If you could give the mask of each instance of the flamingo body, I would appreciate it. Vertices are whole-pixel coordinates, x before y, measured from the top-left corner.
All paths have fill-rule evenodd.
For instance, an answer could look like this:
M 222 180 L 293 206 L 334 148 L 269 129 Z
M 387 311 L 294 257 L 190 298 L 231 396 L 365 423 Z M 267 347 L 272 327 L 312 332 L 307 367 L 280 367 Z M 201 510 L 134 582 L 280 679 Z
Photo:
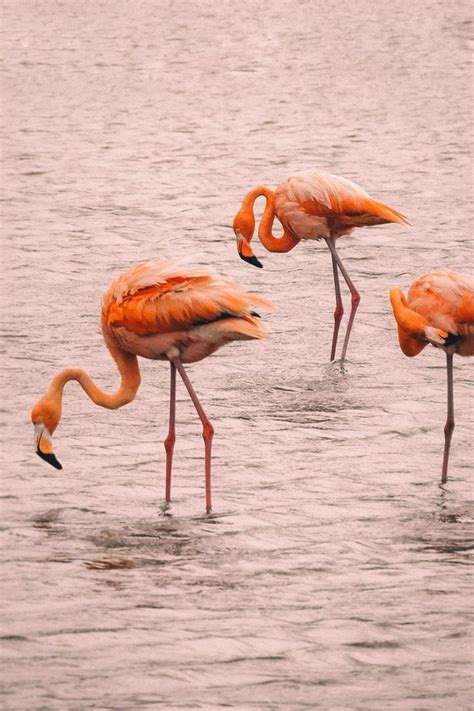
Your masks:
M 253 252 L 250 244 L 255 230 L 254 203 L 258 197 L 265 196 L 266 204 L 258 229 L 259 238 L 266 249 L 272 252 L 287 252 L 294 248 L 300 241 L 324 239 L 331 252 L 336 298 L 335 320 L 330 358 L 334 361 L 340 322 L 344 311 L 340 292 L 338 272 L 342 273 L 351 293 L 351 311 L 342 350 L 341 363 L 345 357 L 352 327 L 360 297 L 337 253 L 335 243 L 339 237 L 349 234 L 357 227 L 364 227 L 393 222 L 408 224 L 407 218 L 392 208 L 370 197 L 368 193 L 355 183 L 339 176 L 320 172 L 310 175 L 292 176 L 279 185 L 274 191 L 265 186 L 254 187 L 245 196 L 240 209 L 234 217 L 233 226 L 237 241 L 238 252 L 242 259 L 258 267 L 263 266 Z M 279 237 L 273 236 L 272 229 L 275 216 L 283 226 L 283 234 Z
M 474 278 L 448 271 L 433 271 L 417 278 L 410 287 L 407 298 L 399 288 L 391 288 L 390 297 L 395 318 L 397 322 L 399 341 L 402 352 L 408 356 L 415 356 L 430 344 L 446 352 L 448 381 L 448 413 L 445 429 L 445 447 L 442 472 L 442 482 L 446 481 L 451 438 L 454 426 L 453 385 L 453 355 L 470 356 L 474 355 Z
M 308 176 L 297 176 L 291 177 L 278 186 L 275 192 L 275 214 L 282 224 L 298 239 L 336 238 L 349 234 L 358 226 L 367 226 L 389 222 L 407 222 L 406 218 L 387 206 L 372 199 L 367 192 L 354 182 L 344 178 L 326 173 L 318 173 Z
M 424 317 L 428 323 L 428 327 L 440 330 L 457 337 L 449 347 L 435 341 L 433 345 L 463 356 L 469 356 L 474 355 L 474 278 L 448 271 L 434 271 L 417 278 L 410 287 L 406 304 L 408 308 Z M 413 337 L 426 345 L 431 342 L 429 330 L 424 339 L 418 332 Z
M 46 392 L 34 406 L 31 415 L 35 429 L 37 454 L 58 469 L 62 468 L 53 451 L 52 436 L 60 421 L 64 385 L 71 380 L 76 380 L 94 403 L 109 409 L 117 409 L 135 399 L 141 380 L 137 357 L 170 361 L 171 373 L 170 404 L 170 428 L 165 444 L 167 457 L 166 474 L 166 500 L 170 499 L 171 468 L 175 437 L 175 404 L 176 370 L 180 374 L 202 422 L 206 457 L 206 509 L 211 510 L 210 478 L 211 448 L 213 429 L 194 391 L 182 364 L 195 362 L 204 358 L 231 341 L 266 338 L 268 333 L 252 309 L 258 306 L 271 311 L 273 305 L 262 297 L 246 293 L 233 281 L 202 268 L 181 267 L 175 262 L 167 260 L 153 260 L 135 265 L 113 283 L 102 299 L 101 322 L 104 339 L 121 375 L 121 384 L 114 394 L 109 394 L 99 388 L 85 371 L 78 368 L 66 368 L 55 375 Z
M 273 307 L 266 299 L 246 293 L 231 279 L 197 268 L 178 269 L 175 263 L 156 260 L 136 265 L 119 277 L 105 294 L 102 303 L 102 329 L 125 352 L 155 360 L 168 360 L 170 350 L 177 350 L 182 363 L 191 363 L 201 360 L 231 341 L 265 338 L 267 333 L 261 321 L 250 312 L 252 307 L 260 306 L 267 309 Z

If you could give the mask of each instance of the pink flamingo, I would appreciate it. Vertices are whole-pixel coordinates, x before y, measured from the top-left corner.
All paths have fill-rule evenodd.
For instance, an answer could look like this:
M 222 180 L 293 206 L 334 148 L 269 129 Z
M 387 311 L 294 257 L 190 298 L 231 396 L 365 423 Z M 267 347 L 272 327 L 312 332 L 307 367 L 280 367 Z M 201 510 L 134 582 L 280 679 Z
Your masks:
M 68 381 L 76 380 L 94 403 L 109 409 L 117 409 L 129 403 L 135 398 L 141 380 L 137 357 L 169 361 L 171 370 L 169 428 L 165 442 L 166 458 L 166 502 L 171 500 L 171 478 L 173 453 L 175 441 L 176 370 L 180 375 L 202 423 L 205 448 L 205 488 L 207 513 L 211 511 L 211 447 L 214 430 L 191 384 L 183 365 L 201 360 L 231 341 L 266 338 L 268 333 L 252 309 L 259 306 L 270 311 L 274 306 L 264 298 L 246 293 L 231 279 L 212 273 L 203 268 L 180 268 L 177 263 L 166 260 L 152 260 L 135 265 L 116 280 L 106 293 L 102 301 L 101 324 L 105 343 L 117 365 L 121 378 L 120 386 L 113 395 L 101 390 L 84 370 L 77 368 L 66 368 L 55 375 L 45 393 L 33 408 L 31 416 L 35 429 L 37 455 L 58 469 L 62 468 L 53 451 L 52 436 L 60 421 L 64 386 Z
M 447 271 L 434 271 L 417 278 L 410 287 L 407 299 L 399 288 L 391 288 L 390 298 L 395 318 L 397 322 L 400 347 L 403 353 L 408 356 L 415 356 L 430 343 L 446 352 L 447 370 L 447 418 L 445 426 L 445 443 L 442 470 L 442 483 L 447 482 L 448 462 L 452 435 L 454 428 L 453 375 L 453 355 L 470 356 L 474 355 L 474 278 Z
M 334 360 L 340 324 L 344 312 L 339 283 L 338 270 L 340 271 L 351 293 L 351 309 L 341 355 L 341 365 L 344 361 L 352 327 L 360 300 L 360 296 L 345 268 L 336 249 L 336 240 L 341 236 L 350 234 L 354 228 L 389 223 L 410 223 L 403 215 L 392 208 L 373 199 L 356 183 L 338 176 L 320 172 L 312 175 L 290 177 L 273 190 L 265 186 L 255 187 L 247 193 L 233 221 L 233 228 L 236 236 L 238 252 L 242 259 L 258 267 L 263 267 L 252 251 L 250 244 L 255 229 L 254 203 L 259 196 L 265 196 L 266 206 L 259 225 L 258 235 L 265 248 L 272 252 L 288 252 L 302 240 L 313 240 L 324 239 L 331 253 L 336 301 L 335 318 L 330 360 Z M 278 238 L 271 233 L 275 215 L 283 226 L 283 234 Z

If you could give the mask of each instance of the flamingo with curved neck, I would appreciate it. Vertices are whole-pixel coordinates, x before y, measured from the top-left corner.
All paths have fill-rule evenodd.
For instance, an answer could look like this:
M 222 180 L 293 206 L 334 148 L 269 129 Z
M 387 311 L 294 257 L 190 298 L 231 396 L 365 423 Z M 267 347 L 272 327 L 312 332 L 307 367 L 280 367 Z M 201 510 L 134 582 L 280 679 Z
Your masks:
M 411 284 L 407 298 L 399 288 L 391 288 L 390 299 L 397 325 L 400 348 L 406 356 L 413 357 L 422 351 L 429 343 L 446 352 L 448 405 L 445 429 L 445 441 L 441 480 L 443 484 L 447 481 L 449 454 L 454 425 L 453 366 L 453 355 L 474 356 L 474 281 L 472 277 L 447 271 L 434 271 L 419 277 Z
M 183 365 L 201 360 L 231 341 L 267 338 L 268 333 L 253 310 L 257 306 L 271 311 L 273 305 L 263 297 L 248 294 L 230 279 L 198 268 L 182 268 L 168 260 L 153 260 L 135 265 L 116 280 L 104 296 L 102 303 L 101 325 L 105 343 L 118 368 L 121 380 L 117 390 L 110 394 L 101 389 L 83 369 L 67 367 L 56 374 L 44 394 L 33 407 L 31 415 L 35 430 L 36 450 L 40 457 L 57 469 L 63 468 L 53 452 L 52 436 L 61 420 L 63 394 L 66 383 L 76 380 L 94 404 L 109 409 L 118 409 L 133 401 L 139 388 L 141 379 L 137 356 L 171 362 L 169 428 L 165 441 L 166 459 L 166 501 L 170 502 L 172 462 L 175 441 L 176 371 L 180 375 L 202 423 L 205 448 L 205 478 L 206 510 L 211 512 L 211 447 L 214 430 L 191 384 Z
M 341 295 L 338 272 L 341 273 L 351 293 L 351 309 L 341 355 L 341 365 L 345 359 L 352 327 L 360 300 L 360 296 L 342 262 L 336 249 L 336 240 L 341 236 L 350 234 L 355 227 L 365 227 L 392 222 L 409 224 L 407 218 L 392 208 L 373 199 L 357 184 L 338 176 L 324 173 L 318 173 L 308 176 L 292 176 L 273 190 L 265 186 L 259 186 L 248 191 L 233 221 L 233 229 L 236 237 L 238 253 L 243 260 L 257 267 L 263 266 L 252 250 L 251 243 L 255 228 L 254 205 L 258 197 L 263 196 L 267 202 L 259 224 L 258 235 L 264 247 L 271 252 L 290 252 L 300 241 L 324 239 L 331 253 L 336 303 L 330 361 L 335 359 L 336 349 L 340 324 L 344 311 Z M 284 231 L 280 237 L 274 235 L 272 231 L 275 217 L 280 221 Z

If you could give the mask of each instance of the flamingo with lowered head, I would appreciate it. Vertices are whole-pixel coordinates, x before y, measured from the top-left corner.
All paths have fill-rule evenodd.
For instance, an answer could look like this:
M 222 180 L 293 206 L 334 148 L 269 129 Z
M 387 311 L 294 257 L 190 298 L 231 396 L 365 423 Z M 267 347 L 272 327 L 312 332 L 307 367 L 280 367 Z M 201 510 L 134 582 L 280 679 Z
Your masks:
M 137 264 L 120 276 L 111 286 L 102 299 L 101 324 L 105 343 L 117 365 L 121 379 L 119 388 L 112 394 L 102 391 L 84 370 L 77 368 L 66 368 L 55 375 L 45 393 L 34 406 L 31 415 L 35 430 L 36 450 L 38 455 L 57 469 L 62 468 L 53 451 L 52 436 L 60 421 L 64 386 L 68 381 L 76 380 L 94 403 L 109 409 L 118 409 L 134 400 L 141 380 L 137 356 L 157 360 L 169 360 L 171 369 L 169 429 L 165 442 L 166 456 L 166 501 L 170 502 L 172 461 L 175 441 L 176 370 L 180 375 L 202 422 L 205 447 L 205 488 L 207 513 L 211 511 L 211 448 L 214 429 L 204 411 L 182 364 L 199 361 L 231 341 L 267 338 L 268 333 L 253 310 L 256 306 L 270 311 L 274 305 L 262 297 L 246 293 L 232 279 L 212 273 L 203 268 L 180 267 L 175 261 L 157 259 Z
M 442 470 L 442 483 L 447 482 L 448 462 L 452 435 L 454 428 L 453 377 L 453 355 L 470 356 L 474 355 L 474 278 L 447 271 L 433 271 L 417 278 L 412 284 L 406 298 L 400 288 L 391 288 L 390 298 L 395 318 L 397 322 L 400 347 L 405 356 L 415 356 L 430 343 L 446 352 L 447 370 L 447 418 L 445 426 L 445 443 Z
M 272 252 L 288 252 L 302 240 L 313 240 L 324 239 L 331 253 L 336 302 L 330 361 L 334 360 L 340 324 L 344 312 L 340 289 L 338 271 L 340 271 L 351 293 L 351 309 L 341 355 L 341 364 L 345 359 L 351 330 L 360 300 L 360 296 L 345 268 L 336 249 L 336 240 L 341 236 L 350 234 L 354 228 L 390 223 L 409 223 L 406 217 L 392 208 L 373 199 L 356 183 L 335 175 L 320 172 L 315 174 L 290 177 L 273 190 L 265 186 L 255 187 L 246 194 L 233 222 L 240 257 L 254 266 L 262 267 L 261 263 L 254 254 L 250 245 L 255 227 L 254 204 L 258 197 L 265 196 L 266 205 L 259 224 L 258 236 L 265 248 Z M 272 227 L 276 216 L 283 226 L 283 234 L 277 237 L 272 234 Z

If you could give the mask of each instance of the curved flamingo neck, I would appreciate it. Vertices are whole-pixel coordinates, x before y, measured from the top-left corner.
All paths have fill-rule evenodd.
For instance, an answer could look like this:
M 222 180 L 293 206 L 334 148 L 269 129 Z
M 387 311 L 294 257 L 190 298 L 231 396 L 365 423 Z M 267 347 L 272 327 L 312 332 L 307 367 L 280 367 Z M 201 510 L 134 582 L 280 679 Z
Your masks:
M 261 196 L 265 197 L 266 203 L 264 211 L 259 224 L 258 233 L 259 239 L 267 250 L 271 252 L 288 252 L 298 244 L 299 240 L 290 233 L 284 225 L 283 228 L 283 234 L 279 236 L 275 236 L 272 231 L 275 214 L 275 191 L 265 186 L 258 186 L 248 192 L 244 199 L 242 206 L 243 210 L 250 210 L 253 218 L 253 207 L 257 198 Z
M 110 394 L 102 390 L 84 370 L 79 368 L 66 368 L 58 372 L 53 378 L 46 392 L 33 409 L 32 416 L 33 422 L 39 416 L 52 434 L 61 416 L 63 392 L 66 383 L 73 380 L 77 381 L 88 396 L 95 404 L 108 409 L 117 409 L 132 401 L 136 396 L 141 380 L 137 357 L 132 354 L 124 352 L 117 346 L 111 333 L 104 327 L 104 337 L 109 350 L 117 365 L 121 378 L 120 385 L 114 393 Z
M 266 186 L 262 185 L 254 188 L 249 191 L 245 196 L 242 202 L 242 208 L 249 208 L 253 210 L 254 203 L 258 197 L 264 196 L 267 201 L 267 206 L 269 200 L 274 202 L 275 192 Z
M 88 396 L 95 404 L 108 409 L 117 409 L 130 402 L 134 399 L 140 384 L 141 379 L 136 356 L 130 356 L 130 360 L 126 367 L 121 370 L 121 382 L 119 387 L 114 393 L 110 394 L 102 390 L 84 370 L 79 368 L 66 368 L 57 373 L 52 380 L 44 397 L 55 401 L 62 400 L 64 387 L 66 383 L 73 380 L 77 381 Z
M 409 357 L 415 356 L 425 348 L 427 344 L 425 333 L 425 327 L 429 324 L 424 317 L 408 307 L 406 298 L 400 288 L 392 288 L 390 291 L 390 299 L 394 315 L 397 323 L 399 342 L 402 352 Z

